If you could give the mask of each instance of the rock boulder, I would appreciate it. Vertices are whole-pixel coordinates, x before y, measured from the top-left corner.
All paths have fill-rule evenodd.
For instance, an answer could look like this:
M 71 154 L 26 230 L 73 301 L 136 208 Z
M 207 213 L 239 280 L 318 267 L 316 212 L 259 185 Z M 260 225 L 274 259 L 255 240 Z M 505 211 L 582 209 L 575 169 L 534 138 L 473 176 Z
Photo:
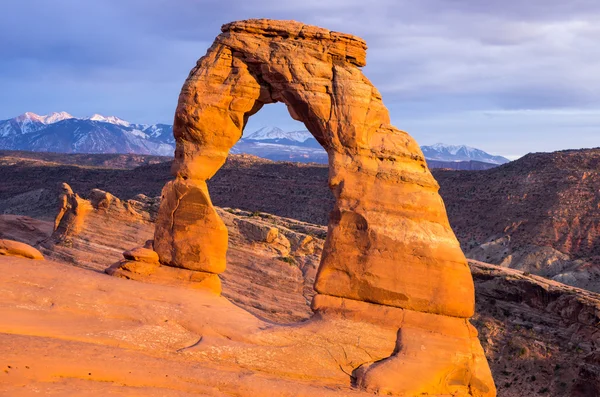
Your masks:
M 15 256 L 38 260 L 43 260 L 44 256 L 35 248 L 27 244 L 11 240 L 0 239 L 0 255 Z

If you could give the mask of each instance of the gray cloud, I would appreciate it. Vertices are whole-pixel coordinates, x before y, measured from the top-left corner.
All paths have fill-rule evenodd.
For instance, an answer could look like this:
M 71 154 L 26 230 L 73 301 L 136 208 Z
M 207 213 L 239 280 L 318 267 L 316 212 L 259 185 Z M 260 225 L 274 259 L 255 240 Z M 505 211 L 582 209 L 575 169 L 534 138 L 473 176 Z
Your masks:
M 528 1 L 432 0 L 333 0 L 306 0 L 295 2 L 276 0 L 229 0 L 104 0 L 100 2 L 73 0 L 20 0 L 3 3 L 3 22 L 0 26 L 0 45 L 4 52 L 0 60 L 0 84 L 3 94 L 0 118 L 7 118 L 28 110 L 42 113 L 62 109 L 81 115 L 97 112 L 113 113 L 133 121 L 170 122 L 179 89 L 189 70 L 219 32 L 220 25 L 232 20 L 259 17 L 296 20 L 358 35 L 366 39 L 369 46 L 366 74 L 381 91 L 397 125 L 415 126 L 414 136 L 430 139 L 438 126 L 428 120 L 436 118 L 467 128 L 471 119 L 474 128 L 480 128 L 478 115 L 487 111 L 529 109 L 594 109 L 600 107 L 600 76 L 596 72 L 600 64 L 600 51 L 595 50 L 600 38 L 600 3 L 596 1 L 532 0 Z M 291 124 L 286 113 L 270 110 L 255 116 L 255 123 Z M 492 140 L 457 132 L 454 139 L 481 146 Z M 545 128 L 541 115 L 538 124 L 527 124 L 533 135 Z M 589 142 L 590 126 L 581 129 L 582 141 Z M 448 134 L 439 133 L 439 141 L 448 138 Z

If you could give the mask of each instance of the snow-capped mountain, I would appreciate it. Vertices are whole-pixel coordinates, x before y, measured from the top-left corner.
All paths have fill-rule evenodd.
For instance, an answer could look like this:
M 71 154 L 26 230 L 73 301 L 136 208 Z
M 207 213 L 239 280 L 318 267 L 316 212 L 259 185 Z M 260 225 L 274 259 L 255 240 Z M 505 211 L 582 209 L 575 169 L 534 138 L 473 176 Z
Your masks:
M 448 145 L 439 143 L 431 146 L 422 146 L 421 148 L 426 159 L 432 160 L 449 161 L 476 161 L 500 165 L 510 162 L 507 158 L 500 156 L 492 155 L 481 150 L 463 145 Z
M 62 111 L 63 112 L 54 112 L 48 115 L 42 116 L 37 116 L 41 119 L 43 123 L 47 125 L 55 123 L 63 120 L 75 118 L 72 115 L 66 112 Z M 38 115 L 32 114 L 34 113 L 29 113 L 31 115 L 36 116 Z
M 246 153 L 274 160 L 288 160 L 302 162 L 328 163 L 326 152 L 308 131 L 300 131 L 286 132 L 277 127 L 264 127 L 243 137 L 233 149 L 231 153 Z M 425 157 L 428 161 L 430 168 L 477 169 L 485 169 L 508 162 L 506 158 L 489 154 L 481 150 L 462 145 L 458 146 L 441 144 L 421 147 Z M 475 161 L 478 164 L 463 164 Z
M 51 124 L 64 120 L 73 118 L 73 116 L 65 112 L 55 112 L 48 115 L 41 116 L 31 112 L 28 112 L 9 120 L 0 121 L 0 138 L 14 134 L 25 134 L 37 131 Z
M 299 143 L 303 143 L 310 139 L 314 139 L 312 135 L 309 131 L 293 131 L 287 132 L 277 127 L 270 126 L 268 127 L 263 127 L 244 137 L 245 140 L 250 141 L 275 142 L 276 141 L 289 141 Z
M 296 131 L 285 131 L 277 127 L 270 126 L 263 127 L 251 133 L 246 135 L 231 149 L 231 153 L 238 154 L 244 153 L 254 155 L 272 160 L 279 161 L 312 162 L 323 163 L 328 163 L 327 153 L 316 140 L 309 131 L 304 130 Z
M 85 118 L 86 120 L 97 121 L 113 124 L 120 125 L 127 127 L 131 125 L 130 123 L 115 116 L 109 116 L 107 117 L 99 114 L 95 114 L 88 118 Z
M 145 125 L 131 123 L 114 116 L 104 116 L 97 114 L 84 118 L 77 118 L 65 112 L 59 112 L 42 116 L 28 112 L 12 119 L 0 121 L 0 149 L 39 151 L 74 153 L 133 153 L 172 156 L 175 144 L 172 131 L 172 126 L 164 124 Z
M 98 114 L 83 118 L 77 118 L 65 112 L 57 112 L 42 116 L 28 112 L 12 119 L 0 121 L 0 149 L 74 153 L 130 153 L 172 156 L 176 147 L 171 124 L 135 124 L 114 116 L 105 116 Z M 277 127 L 270 126 L 261 128 L 246 135 L 231 149 L 231 153 L 246 153 L 273 160 L 305 162 L 328 163 L 328 155 L 309 131 L 285 131 Z M 504 157 L 491 155 L 483 151 L 471 147 L 438 144 L 421 148 L 431 168 L 478 169 L 486 168 L 508 162 Z M 475 166 L 466 162 L 476 162 Z

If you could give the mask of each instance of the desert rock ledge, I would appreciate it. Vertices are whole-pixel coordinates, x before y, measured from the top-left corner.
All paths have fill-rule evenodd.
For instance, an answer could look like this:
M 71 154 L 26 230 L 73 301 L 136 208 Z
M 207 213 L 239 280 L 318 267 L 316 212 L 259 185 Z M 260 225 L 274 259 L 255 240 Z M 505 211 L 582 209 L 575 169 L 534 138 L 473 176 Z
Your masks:
M 229 23 L 192 70 L 181 91 L 174 121 L 174 135 L 177 143 L 173 168 L 174 179 L 164 187 L 156 227 L 153 247 L 163 265 L 219 275 L 224 270 L 227 246 L 227 229 L 212 205 L 206 183 L 224 163 L 230 149 L 241 137 L 246 121 L 266 104 L 280 102 L 285 104 L 292 118 L 303 123 L 329 155 L 329 185 L 335 197 L 335 205 L 329 219 L 328 233 L 315 286 L 318 294 L 313 306 L 321 316 L 372 317 L 374 313 L 394 313 L 398 333 L 395 353 L 387 359 L 355 369 L 356 384 L 365 389 L 406 396 L 422 395 L 496 396 L 495 387 L 475 331 L 468 321 L 474 312 L 474 287 L 468 265 L 449 223 L 437 184 L 428 169 L 419 146 L 408 134 L 393 127 L 379 92 L 362 73 L 359 67 L 366 65 L 366 43 L 359 38 L 292 21 L 278 21 L 261 19 Z
M 24 243 L 11 240 L 4 239 L 0 239 L 0 255 L 14 256 L 37 260 L 43 260 L 44 257 L 40 251 L 33 247 L 29 245 Z

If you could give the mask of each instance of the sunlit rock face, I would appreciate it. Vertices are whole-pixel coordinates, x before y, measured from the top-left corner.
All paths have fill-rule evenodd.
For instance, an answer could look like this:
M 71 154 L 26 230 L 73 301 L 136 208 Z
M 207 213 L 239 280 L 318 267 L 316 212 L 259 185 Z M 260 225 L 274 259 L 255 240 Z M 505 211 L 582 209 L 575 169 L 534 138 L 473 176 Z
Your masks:
M 318 294 L 312 307 L 322 316 L 363 317 L 375 322 L 394 320 L 393 325 L 399 329 L 394 354 L 387 359 L 355 369 L 356 384 L 365 389 L 404 395 L 438 394 L 495 396 L 495 387 L 475 331 L 468 321 L 474 311 L 473 281 L 465 258 L 449 225 L 444 205 L 418 145 L 408 134 L 390 125 L 389 114 L 377 90 L 359 69 L 366 64 L 366 43 L 359 38 L 292 21 L 277 21 L 260 19 L 235 22 L 225 25 L 206 55 L 199 60 L 183 86 L 175 115 L 174 134 L 177 144 L 173 169 L 175 180 L 164 186 L 153 244 L 162 264 L 199 272 L 218 274 L 224 271 L 227 245 L 227 229 L 212 205 L 206 183 L 224 163 L 230 149 L 241 137 L 246 121 L 266 104 L 280 102 L 286 105 L 292 118 L 302 121 L 329 155 L 329 184 L 335 197 L 335 204 L 330 216 L 327 237 L 315 286 Z
M 0 239 L 0 255 L 13 256 L 31 259 L 40 260 L 44 259 L 43 255 L 35 248 L 27 244 L 21 242 L 5 239 Z

